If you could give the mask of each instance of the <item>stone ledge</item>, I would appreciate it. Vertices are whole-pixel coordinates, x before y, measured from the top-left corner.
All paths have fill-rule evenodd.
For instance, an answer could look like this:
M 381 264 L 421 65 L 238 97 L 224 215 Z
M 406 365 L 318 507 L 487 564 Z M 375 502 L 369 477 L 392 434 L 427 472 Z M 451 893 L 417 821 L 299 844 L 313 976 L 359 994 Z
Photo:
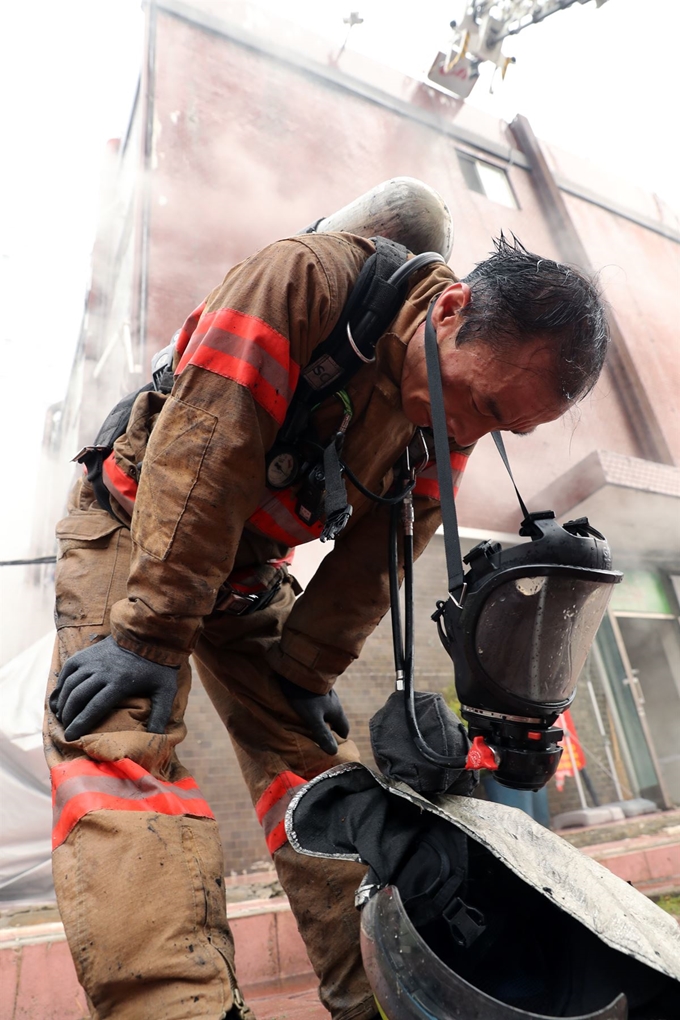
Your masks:
M 259 1020 L 275 1020 L 285 1011 L 286 1020 L 327 1020 L 328 1015 L 319 1002 L 316 990 L 318 986 L 286 897 L 278 897 L 228 904 L 228 915 L 235 941 L 239 979 L 248 1001 L 252 1000 Z M 0 1018 L 16 1020 L 84 1020 L 88 1015 L 84 992 L 78 983 L 61 922 L 52 920 L 34 924 L 22 924 L 0 929 Z
M 317 999 L 317 983 L 287 900 L 283 895 L 228 904 L 228 915 L 235 939 L 239 978 L 247 998 L 252 1003 L 259 1020 L 276 1020 L 285 1014 L 287 1020 L 327 1020 L 328 1015 Z M 15 923 L 0 930 L 0 1017 L 16 1020 L 84 1020 L 88 1015 L 83 991 L 78 984 L 61 923 L 55 920 L 53 906 L 23 911 L 26 918 L 41 920 L 32 924 Z M 582 851 L 648 895 L 680 890 L 680 812 L 668 812 L 654 820 L 630 819 L 627 824 L 628 836 L 582 847 Z M 620 828 L 616 824 L 597 828 L 600 837 L 613 834 Z M 246 876 L 233 876 L 231 885 L 238 888 Z M 269 873 L 263 873 L 260 888 L 269 887 Z M 647 825 L 654 830 L 640 833 L 638 826 Z M 588 836 L 582 831 L 571 836 Z M 22 916 L 21 910 L 10 916 Z

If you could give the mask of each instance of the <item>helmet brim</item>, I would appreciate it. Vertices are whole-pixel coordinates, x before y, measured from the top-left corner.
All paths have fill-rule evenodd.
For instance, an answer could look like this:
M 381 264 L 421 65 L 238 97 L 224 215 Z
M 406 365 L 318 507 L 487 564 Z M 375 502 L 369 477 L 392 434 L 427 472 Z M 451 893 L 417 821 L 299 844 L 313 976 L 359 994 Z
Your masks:
M 363 908 L 361 918 L 361 949 L 364 966 L 378 1005 L 387 1020 L 471 1020 L 476 1017 L 485 1020 L 555 1020 L 545 1015 L 522 1010 L 494 998 L 468 982 L 444 964 L 420 935 L 407 915 L 398 890 L 395 886 L 387 886 L 370 899 Z M 608 1005 L 573 1020 L 625 1020 L 628 1014 L 626 996 L 622 994 Z

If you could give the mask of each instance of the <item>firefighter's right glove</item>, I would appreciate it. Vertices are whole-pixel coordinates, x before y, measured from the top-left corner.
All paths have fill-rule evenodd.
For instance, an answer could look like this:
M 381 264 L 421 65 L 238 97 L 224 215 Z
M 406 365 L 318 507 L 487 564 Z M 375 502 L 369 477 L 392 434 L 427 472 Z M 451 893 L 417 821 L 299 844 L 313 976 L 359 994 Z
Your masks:
M 349 735 L 349 723 L 337 694 L 332 689 L 325 695 L 316 694 L 293 683 L 279 674 L 278 679 L 283 693 L 295 711 L 308 727 L 315 742 L 327 755 L 336 755 L 338 746 L 330 727 L 344 739 Z
M 178 668 L 155 663 L 119 646 L 111 635 L 103 640 L 76 653 L 67 660 L 61 671 L 57 685 L 49 700 L 50 707 L 64 727 L 66 740 L 76 740 L 90 732 L 128 698 L 149 697 L 151 705 L 147 726 L 148 732 L 163 733 L 169 721 L 176 692 Z

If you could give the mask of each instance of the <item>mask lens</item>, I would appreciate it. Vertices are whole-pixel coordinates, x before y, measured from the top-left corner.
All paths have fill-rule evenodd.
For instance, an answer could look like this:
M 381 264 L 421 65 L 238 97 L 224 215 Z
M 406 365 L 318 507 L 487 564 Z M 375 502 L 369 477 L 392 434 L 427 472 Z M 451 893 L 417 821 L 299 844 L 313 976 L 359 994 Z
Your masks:
M 475 634 L 475 647 L 479 662 L 495 684 L 516 696 L 537 704 L 557 703 L 571 696 L 604 613 L 612 590 L 612 584 L 557 573 L 543 576 L 527 575 L 510 579 L 493 590 L 480 613 Z

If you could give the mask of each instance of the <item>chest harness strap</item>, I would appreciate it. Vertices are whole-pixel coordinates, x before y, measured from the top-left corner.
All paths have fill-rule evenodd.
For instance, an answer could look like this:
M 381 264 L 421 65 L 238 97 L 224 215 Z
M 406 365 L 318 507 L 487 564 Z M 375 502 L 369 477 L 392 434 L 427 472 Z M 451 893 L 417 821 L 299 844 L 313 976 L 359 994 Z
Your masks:
M 316 350 L 314 359 L 302 374 L 278 442 L 269 455 L 268 468 L 283 448 L 290 457 L 291 449 L 308 428 L 312 410 L 330 395 L 337 394 L 343 401 L 345 412 L 342 424 L 323 452 L 323 475 L 316 471 L 317 484 L 324 487 L 325 524 L 321 536 L 321 542 L 335 539 L 347 524 L 352 512 L 347 496 L 343 473 L 365 496 L 380 502 L 398 502 L 404 497 L 380 497 L 366 489 L 340 459 L 345 432 L 351 418 L 351 411 L 342 395 L 342 388 L 361 366 L 375 361 L 376 344 L 396 316 L 406 297 L 408 279 L 416 272 L 431 264 L 446 262 L 438 252 L 426 252 L 409 259 L 407 250 L 395 242 L 373 237 L 377 252 L 367 260 L 333 333 Z M 293 484 L 297 477 L 288 475 L 286 485 Z M 299 466 L 292 459 L 291 470 Z

